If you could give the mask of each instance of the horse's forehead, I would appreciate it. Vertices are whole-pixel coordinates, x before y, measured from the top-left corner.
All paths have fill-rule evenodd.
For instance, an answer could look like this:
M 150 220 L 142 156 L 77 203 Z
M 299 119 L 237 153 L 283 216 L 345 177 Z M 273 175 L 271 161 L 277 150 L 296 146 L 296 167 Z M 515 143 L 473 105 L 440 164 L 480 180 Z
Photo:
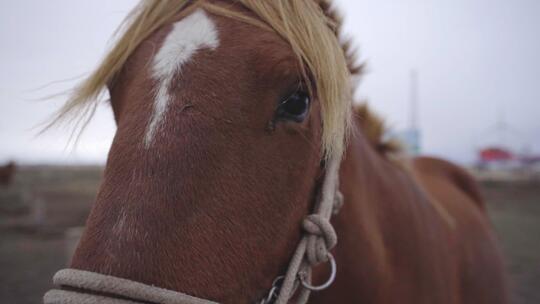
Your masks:
M 159 50 L 153 58 L 151 68 L 151 76 L 156 83 L 156 93 L 154 97 L 153 112 L 145 134 L 145 146 L 148 147 L 151 145 L 154 135 L 159 129 L 171 102 L 173 98 L 171 91 L 173 82 L 175 75 L 181 73 L 183 68 L 199 50 L 204 49 L 215 50 L 219 45 L 219 38 L 217 26 L 213 20 L 201 9 L 197 9 L 192 13 L 173 24 L 172 28 L 168 33 L 163 42 Z
M 153 60 L 153 77 L 158 79 L 165 78 L 176 72 L 181 71 L 182 65 L 189 61 L 196 51 L 203 48 L 216 49 L 219 45 L 218 30 L 214 21 L 202 9 L 198 9 L 179 21 L 173 24 L 172 28 L 166 37 L 159 50 Z
M 178 75 L 185 75 L 201 70 L 203 62 L 194 62 L 196 55 L 201 52 L 210 52 L 213 62 L 204 62 L 205 66 L 209 65 L 221 66 L 220 60 L 238 62 L 247 61 L 251 62 L 250 69 L 267 81 L 273 81 L 277 78 L 286 79 L 297 76 L 297 59 L 288 44 L 276 33 L 226 17 L 210 14 L 201 8 L 197 8 L 169 26 L 158 36 L 150 39 L 157 47 L 149 63 L 147 75 L 155 85 L 153 97 L 152 113 L 145 132 L 144 143 L 147 149 L 152 145 L 153 139 L 165 122 L 167 112 L 174 100 L 174 82 Z

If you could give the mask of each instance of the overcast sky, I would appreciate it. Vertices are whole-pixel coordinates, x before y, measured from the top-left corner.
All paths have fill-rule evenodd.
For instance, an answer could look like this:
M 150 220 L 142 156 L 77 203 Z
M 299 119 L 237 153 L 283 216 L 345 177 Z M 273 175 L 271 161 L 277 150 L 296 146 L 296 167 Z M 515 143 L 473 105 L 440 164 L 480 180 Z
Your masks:
M 338 0 L 346 19 L 345 33 L 353 38 L 363 60 L 367 62 L 368 70 L 358 92 L 359 97 L 368 101 L 396 131 L 405 128 L 408 122 L 409 80 L 410 71 L 416 69 L 419 75 L 419 123 L 421 128 L 423 151 L 462 162 L 473 161 L 476 148 L 502 139 L 519 150 L 528 148 L 540 153 L 540 0 Z M 58 129 L 36 138 L 35 126 L 46 119 L 64 101 L 61 96 L 48 101 L 35 101 L 45 96 L 68 90 L 76 83 L 72 78 L 80 77 L 92 70 L 103 55 L 113 32 L 126 14 L 138 2 L 131 0 L 94 0 L 90 1 L 56 0 L 0 1 L 0 162 L 12 159 L 28 163 L 78 163 L 103 163 L 116 128 L 107 105 L 100 108 L 95 118 L 75 149 L 67 148 L 69 129 Z M 492 131 L 499 117 L 503 117 L 509 127 L 503 134 Z

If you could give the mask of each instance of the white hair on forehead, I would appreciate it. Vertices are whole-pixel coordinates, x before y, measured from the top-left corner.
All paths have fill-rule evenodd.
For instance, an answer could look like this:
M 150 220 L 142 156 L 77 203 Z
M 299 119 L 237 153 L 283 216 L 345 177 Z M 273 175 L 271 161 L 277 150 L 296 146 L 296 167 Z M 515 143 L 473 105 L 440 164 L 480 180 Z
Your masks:
M 198 50 L 203 48 L 216 49 L 219 43 L 217 30 L 215 24 L 202 9 L 197 9 L 196 11 L 174 24 L 172 29 L 165 39 L 160 49 L 154 58 L 152 68 L 152 76 L 158 83 L 154 102 L 153 111 L 146 133 L 144 141 L 147 148 L 150 146 L 157 130 L 163 125 L 166 113 L 173 98 L 171 91 L 174 76 L 178 74 L 182 68 L 193 56 Z

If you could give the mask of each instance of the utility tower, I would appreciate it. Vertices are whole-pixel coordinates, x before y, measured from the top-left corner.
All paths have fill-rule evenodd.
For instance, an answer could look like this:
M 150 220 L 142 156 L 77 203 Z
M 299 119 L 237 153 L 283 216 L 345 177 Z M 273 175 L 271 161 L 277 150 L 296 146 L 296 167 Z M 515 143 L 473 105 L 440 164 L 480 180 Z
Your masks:
M 413 69 L 410 73 L 410 95 L 409 100 L 410 104 L 409 115 L 410 115 L 409 120 L 409 126 L 410 130 L 418 130 L 418 74 L 417 70 Z
M 418 120 L 419 120 L 418 114 L 419 106 L 419 86 L 418 73 L 416 69 L 412 69 L 410 73 L 410 86 L 409 109 L 409 124 L 408 129 L 406 132 L 407 142 L 409 153 L 416 155 L 420 153 L 421 149 L 420 139 L 421 137 Z
M 395 138 L 401 142 L 407 154 L 412 155 L 417 155 L 421 153 L 420 138 L 421 134 L 420 133 L 418 120 L 419 96 L 418 72 L 414 69 L 410 71 L 409 98 L 407 102 L 408 106 L 407 115 L 408 122 L 405 128 L 399 131 L 394 134 Z

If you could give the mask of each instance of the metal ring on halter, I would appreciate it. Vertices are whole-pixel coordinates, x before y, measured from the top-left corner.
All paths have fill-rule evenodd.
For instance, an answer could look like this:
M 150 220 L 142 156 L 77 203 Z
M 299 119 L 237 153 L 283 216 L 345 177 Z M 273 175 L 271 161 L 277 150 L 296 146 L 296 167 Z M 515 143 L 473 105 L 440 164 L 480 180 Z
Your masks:
M 280 286 L 285 277 L 283 276 L 279 276 L 273 281 L 272 286 L 266 298 L 263 298 L 260 303 L 261 304 L 267 304 L 272 303 L 272 301 L 276 298 L 277 298 L 279 290 L 281 286 Z
M 305 281 L 305 278 L 301 276 L 300 279 L 302 285 L 307 289 L 313 291 L 320 291 L 325 289 L 329 287 L 334 281 L 336 277 L 337 267 L 335 260 L 333 256 L 329 251 L 328 253 L 328 257 L 331 267 L 331 273 L 329 279 L 323 284 L 318 286 L 314 286 L 309 283 Z

